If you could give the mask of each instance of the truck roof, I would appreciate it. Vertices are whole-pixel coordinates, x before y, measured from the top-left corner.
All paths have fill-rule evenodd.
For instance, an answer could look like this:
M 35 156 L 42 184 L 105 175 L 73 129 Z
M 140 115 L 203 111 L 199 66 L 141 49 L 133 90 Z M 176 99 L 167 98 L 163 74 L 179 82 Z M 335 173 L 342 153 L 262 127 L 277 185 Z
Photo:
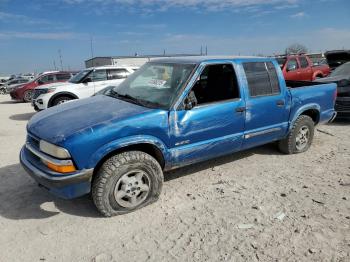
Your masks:
M 182 63 L 195 64 L 199 64 L 205 62 L 223 61 L 242 60 L 252 60 L 257 61 L 261 60 L 266 61 L 271 61 L 275 59 L 273 58 L 266 57 L 246 56 L 196 56 L 190 57 L 192 56 L 188 57 L 180 57 L 162 58 L 154 59 L 150 62 L 172 63 Z
M 122 69 L 127 68 L 131 69 L 136 68 L 140 68 L 137 66 L 131 66 L 125 65 L 127 66 L 121 65 L 103 65 L 105 66 L 101 66 L 91 67 L 83 69 L 84 70 L 101 69 Z

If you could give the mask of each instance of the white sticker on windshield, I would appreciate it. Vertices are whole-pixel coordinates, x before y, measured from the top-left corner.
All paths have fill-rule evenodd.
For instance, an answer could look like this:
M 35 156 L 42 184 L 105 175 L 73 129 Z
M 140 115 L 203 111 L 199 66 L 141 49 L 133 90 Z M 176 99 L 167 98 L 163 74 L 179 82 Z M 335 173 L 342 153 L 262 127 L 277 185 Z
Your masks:
M 156 79 L 151 79 L 148 83 L 149 85 L 159 88 L 165 87 L 163 86 L 167 83 L 166 82 L 165 80 Z

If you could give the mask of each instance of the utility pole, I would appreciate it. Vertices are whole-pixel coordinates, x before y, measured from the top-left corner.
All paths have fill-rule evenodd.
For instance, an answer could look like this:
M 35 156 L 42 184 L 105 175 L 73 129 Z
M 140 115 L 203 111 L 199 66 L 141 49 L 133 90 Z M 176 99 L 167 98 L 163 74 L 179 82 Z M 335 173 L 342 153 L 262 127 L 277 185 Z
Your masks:
M 200 53 L 201 57 L 203 54 L 203 49 L 201 44 Z
M 205 54 L 207 57 L 208 53 L 208 49 L 206 44 L 205 50 Z
M 62 72 L 63 70 L 63 65 L 62 58 L 61 49 L 58 50 L 60 60 L 61 68 Z
M 54 68 L 55 72 L 57 69 L 56 64 L 54 59 L 53 61 Z

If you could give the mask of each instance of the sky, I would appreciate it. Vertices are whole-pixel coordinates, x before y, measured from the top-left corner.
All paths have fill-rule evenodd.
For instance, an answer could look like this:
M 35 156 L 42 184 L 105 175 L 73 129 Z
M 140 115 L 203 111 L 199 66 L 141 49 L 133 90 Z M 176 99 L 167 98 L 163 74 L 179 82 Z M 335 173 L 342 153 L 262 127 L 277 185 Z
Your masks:
M 39 72 L 61 67 L 61 55 L 63 69 L 78 70 L 84 68 L 84 61 L 94 56 L 106 56 L 164 54 L 187 53 L 198 53 L 207 46 L 209 55 L 270 55 L 283 52 L 288 45 L 298 43 L 305 45 L 311 53 L 335 49 L 350 49 L 350 0 L 167 0 L 19 0 L 0 0 L 0 75 L 31 72 Z

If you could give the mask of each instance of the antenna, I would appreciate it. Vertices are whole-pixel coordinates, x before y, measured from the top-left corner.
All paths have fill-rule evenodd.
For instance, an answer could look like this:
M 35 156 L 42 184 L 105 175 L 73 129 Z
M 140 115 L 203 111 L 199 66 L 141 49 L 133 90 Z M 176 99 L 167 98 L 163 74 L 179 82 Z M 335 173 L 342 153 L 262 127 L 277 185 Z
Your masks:
M 93 48 L 93 44 L 92 35 L 90 35 L 90 47 L 91 51 L 90 49 L 91 53 L 92 67 L 94 67 L 94 57 Z
M 60 60 L 61 68 L 62 72 L 63 71 L 63 67 L 62 58 L 61 49 L 58 50 Z

